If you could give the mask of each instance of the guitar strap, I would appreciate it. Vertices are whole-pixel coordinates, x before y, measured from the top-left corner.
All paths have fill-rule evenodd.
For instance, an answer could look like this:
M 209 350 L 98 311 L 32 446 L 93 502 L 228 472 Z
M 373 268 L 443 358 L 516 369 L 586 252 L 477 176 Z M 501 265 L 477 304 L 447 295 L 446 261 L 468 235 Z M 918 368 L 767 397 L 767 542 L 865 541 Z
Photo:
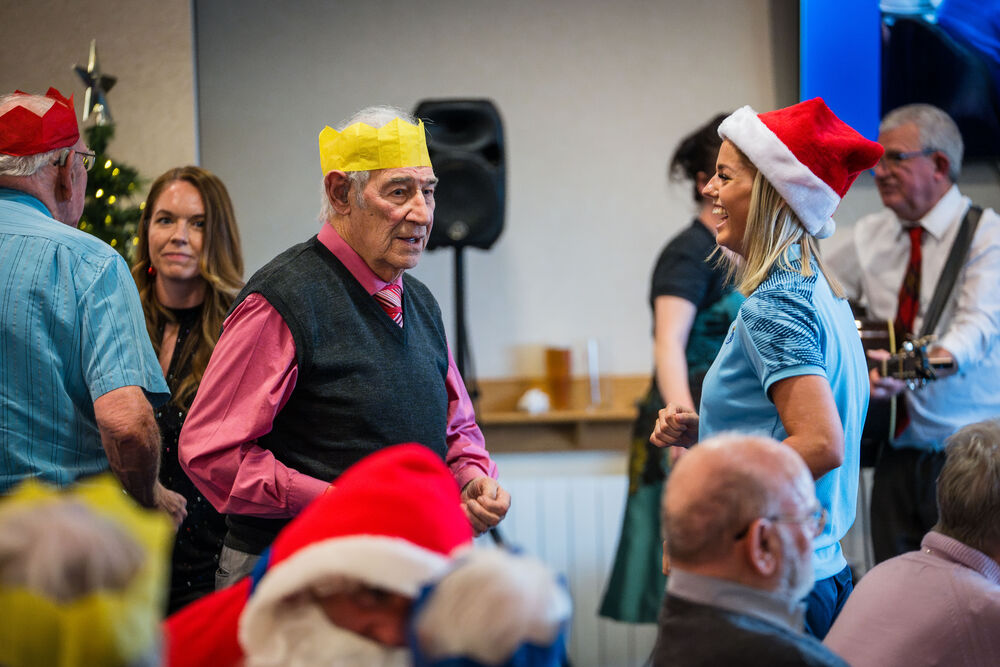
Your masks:
M 923 321 L 921 337 L 931 334 L 934 330 L 938 322 L 953 288 L 960 270 L 966 259 L 982 213 L 982 208 L 971 204 L 964 217 L 950 251 L 930 304 L 927 314 Z

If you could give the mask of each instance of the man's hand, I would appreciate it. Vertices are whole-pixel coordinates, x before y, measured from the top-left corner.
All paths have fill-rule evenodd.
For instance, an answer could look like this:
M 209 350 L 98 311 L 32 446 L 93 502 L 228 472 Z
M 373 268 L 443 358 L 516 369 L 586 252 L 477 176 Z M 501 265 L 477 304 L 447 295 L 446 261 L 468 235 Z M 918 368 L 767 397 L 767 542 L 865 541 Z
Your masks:
M 500 486 L 497 481 L 490 477 L 484 476 L 474 479 L 465 485 L 461 494 L 462 507 L 477 536 L 481 535 L 490 528 L 497 525 L 505 516 L 510 506 L 511 499 L 509 493 Z
M 655 426 L 650 438 L 650 442 L 659 447 L 671 446 L 690 447 L 698 441 L 699 417 L 694 411 L 670 402 L 665 408 L 659 411 Z
M 157 480 L 154 487 L 154 496 L 155 506 L 169 514 L 174 523 L 175 527 L 179 527 L 187 515 L 186 506 L 186 498 L 180 494 L 166 488 Z
M 871 399 L 889 399 L 902 393 L 906 388 L 906 383 L 899 379 L 888 377 L 882 377 L 878 369 L 879 365 L 869 371 L 870 389 Z M 886 350 L 869 350 L 866 355 L 874 361 L 880 362 L 890 358 L 891 354 Z

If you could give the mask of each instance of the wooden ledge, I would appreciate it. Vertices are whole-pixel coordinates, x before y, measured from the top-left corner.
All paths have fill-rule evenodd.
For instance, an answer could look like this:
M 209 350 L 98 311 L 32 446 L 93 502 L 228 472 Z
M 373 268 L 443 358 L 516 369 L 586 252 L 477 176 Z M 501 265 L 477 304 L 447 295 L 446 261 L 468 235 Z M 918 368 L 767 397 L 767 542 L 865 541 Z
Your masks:
M 649 375 L 601 377 L 601 403 L 589 406 L 590 386 L 588 378 L 572 378 L 570 390 L 570 403 L 568 407 L 535 414 L 516 409 L 517 400 L 530 388 L 546 389 L 545 380 L 537 378 L 509 378 L 479 380 L 479 409 L 477 420 L 484 433 L 489 451 L 497 452 L 562 451 L 587 449 L 622 450 L 628 448 L 633 423 L 637 414 L 637 403 L 649 388 Z

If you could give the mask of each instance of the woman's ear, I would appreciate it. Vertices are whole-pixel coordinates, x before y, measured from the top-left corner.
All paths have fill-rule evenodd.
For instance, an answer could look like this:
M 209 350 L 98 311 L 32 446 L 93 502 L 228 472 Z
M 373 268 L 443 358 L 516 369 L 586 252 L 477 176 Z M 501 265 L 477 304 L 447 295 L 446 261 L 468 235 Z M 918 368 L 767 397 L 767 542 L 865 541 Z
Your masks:
M 340 215 L 348 215 L 351 211 L 351 204 L 349 193 L 351 184 L 345 172 L 333 170 L 329 172 L 324 179 L 324 186 L 327 197 L 333 209 Z

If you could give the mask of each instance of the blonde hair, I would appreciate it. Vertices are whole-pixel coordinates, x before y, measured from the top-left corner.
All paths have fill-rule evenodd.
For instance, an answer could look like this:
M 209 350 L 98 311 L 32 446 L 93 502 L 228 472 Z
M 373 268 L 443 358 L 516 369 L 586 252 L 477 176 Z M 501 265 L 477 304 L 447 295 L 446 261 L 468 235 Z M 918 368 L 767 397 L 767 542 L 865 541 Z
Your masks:
M 742 258 L 735 254 L 716 251 L 716 263 L 726 270 L 727 282 L 735 284 L 738 291 L 747 296 L 758 288 L 767 278 L 775 266 L 783 270 L 797 272 L 806 277 L 813 276 L 812 263 L 813 259 L 826 279 L 834 296 L 844 298 L 845 292 L 837 280 L 826 268 L 821 258 L 817 239 L 807 232 L 796 214 L 774 187 L 737 147 L 733 145 L 743 164 L 754 171 L 754 179 L 751 191 L 746 226 L 744 232 Z M 797 244 L 801 250 L 801 265 L 797 270 L 793 264 L 792 247 Z
M 138 244 L 132 274 L 137 286 L 145 315 L 147 331 L 158 355 L 162 346 L 161 333 L 165 323 L 176 321 L 171 312 L 158 301 L 154 288 L 155 278 L 148 273 L 151 265 L 148 241 L 148 232 L 156 201 L 162 192 L 173 182 L 184 181 L 196 188 L 200 194 L 205 212 L 204 242 L 200 262 L 200 273 L 206 284 L 206 292 L 199 320 L 179 352 L 178 368 L 182 368 L 190 360 L 191 372 L 181 380 L 170 402 L 178 406 L 187 406 L 192 401 L 221 331 L 224 319 L 236 295 L 242 287 L 243 260 L 239 233 L 231 200 L 223 182 L 210 172 L 194 165 L 169 170 L 156 179 L 149 192 L 137 232 Z

